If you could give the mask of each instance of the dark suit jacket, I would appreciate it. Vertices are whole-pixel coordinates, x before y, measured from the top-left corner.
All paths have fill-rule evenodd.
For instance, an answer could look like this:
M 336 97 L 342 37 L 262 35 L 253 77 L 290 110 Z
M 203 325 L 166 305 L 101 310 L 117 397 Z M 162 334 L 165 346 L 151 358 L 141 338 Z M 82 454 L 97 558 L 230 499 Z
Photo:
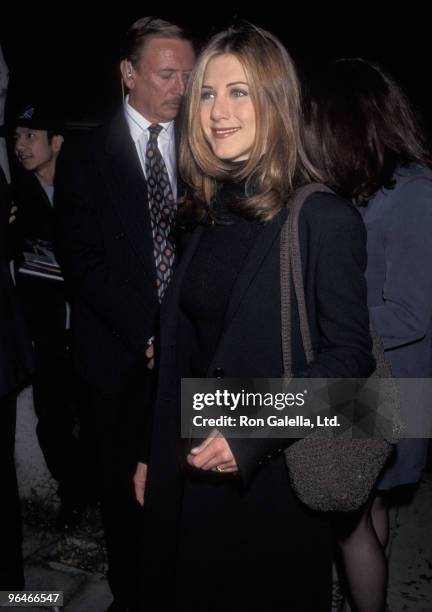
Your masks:
M 145 351 L 148 339 L 155 334 L 158 310 L 153 253 L 153 245 L 147 199 L 147 187 L 140 163 L 124 117 L 121 111 L 109 124 L 97 129 L 91 138 L 88 147 L 82 150 L 80 157 L 58 169 L 56 181 L 56 207 L 59 225 L 57 249 L 65 275 L 70 282 L 74 294 L 72 326 L 76 366 L 83 377 L 95 387 L 99 393 L 115 400 L 134 393 L 141 384 L 146 368 Z
M 30 375 L 32 368 L 32 348 L 16 298 L 9 267 L 9 262 L 5 252 L 5 238 L 7 232 L 11 198 L 7 183 L 3 172 L 0 167 L 0 304 L 0 398 L 17 391 L 29 382 Z

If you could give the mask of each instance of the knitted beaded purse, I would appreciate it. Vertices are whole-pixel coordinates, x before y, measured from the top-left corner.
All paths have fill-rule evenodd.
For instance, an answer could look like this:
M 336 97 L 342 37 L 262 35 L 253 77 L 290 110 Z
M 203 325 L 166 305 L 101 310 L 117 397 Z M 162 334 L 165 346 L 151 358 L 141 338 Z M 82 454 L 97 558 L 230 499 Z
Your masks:
M 389 427 L 380 438 L 335 437 L 326 427 L 326 434 L 314 433 L 288 447 L 285 452 L 286 461 L 292 486 L 300 500 L 311 509 L 318 511 L 346 512 L 356 510 L 366 502 L 380 473 L 400 436 L 401 428 L 399 397 L 396 382 L 392 377 L 390 368 L 384 357 L 382 341 L 371 326 L 370 330 L 373 342 L 373 352 L 377 365 L 373 377 L 386 379 L 384 395 L 380 401 L 380 409 L 385 411 Z M 315 192 L 333 192 L 324 185 L 316 183 L 305 186 L 297 190 L 289 206 L 289 216 L 281 232 L 280 265 L 282 341 L 284 376 L 287 384 L 292 377 L 291 322 L 292 287 L 296 297 L 299 315 L 301 336 L 307 363 L 312 363 L 314 354 L 307 313 L 304 290 L 299 235 L 299 215 L 307 196 Z

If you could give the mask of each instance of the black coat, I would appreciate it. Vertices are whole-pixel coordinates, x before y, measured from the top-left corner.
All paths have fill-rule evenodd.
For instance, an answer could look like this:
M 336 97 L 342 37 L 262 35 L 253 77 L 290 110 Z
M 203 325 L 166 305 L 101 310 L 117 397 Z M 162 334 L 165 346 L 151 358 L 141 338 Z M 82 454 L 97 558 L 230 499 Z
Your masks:
M 142 382 L 146 367 L 145 352 L 149 338 L 155 334 L 158 310 L 152 237 L 148 207 L 146 181 L 122 111 L 107 125 L 96 129 L 87 148 L 82 150 L 80 158 L 66 164 L 59 170 L 56 182 L 56 206 L 59 221 L 58 248 L 64 271 L 74 294 L 72 327 L 76 365 L 82 376 L 104 396 L 117 400 L 135 392 Z
M 0 398 L 19 390 L 26 384 L 28 384 L 32 368 L 32 349 L 23 318 L 18 305 L 10 272 L 9 262 L 5 252 L 5 247 L 11 201 L 9 189 L 3 172 L 0 167 L 0 311 Z
M 206 594 L 204 609 L 214 609 L 231 589 L 252 602 L 285 603 L 286 609 L 326 610 L 330 579 L 330 550 L 327 530 L 322 519 L 305 510 L 292 493 L 281 449 L 293 441 L 276 439 L 231 439 L 230 445 L 238 463 L 240 475 L 236 478 L 212 474 L 184 476 L 185 443 L 179 440 L 180 402 L 179 395 L 180 375 L 194 342 L 194 330 L 179 306 L 182 282 L 203 230 L 198 227 L 192 238 L 162 307 L 160 376 L 151 443 L 145 507 L 151 529 L 147 534 L 145 553 L 151 567 L 166 571 L 176 557 L 182 592 L 190 603 L 201 589 Z M 294 308 L 292 337 L 294 371 L 315 377 L 367 377 L 374 369 L 369 332 L 364 273 L 366 264 L 365 231 L 359 214 L 343 200 L 331 194 L 314 194 L 308 198 L 301 213 L 300 230 L 307 305 L 316 355 L 314 362 L 307 368 L 300 338 L 298 319 Z M 284 210 L 262 229 L 233 288 L 220 340 L 208 371 L 208 377 L 281 377 L 283 368 L 281 344 L 279 260 L 280 230 L 287 216 Z M 220 574 L 235 575 L 228 588 Z M 206 573 L 216 580 L 200 587 Z M 274 576 L 271 588 L 266 582 Z M 204 571 L 197 574 L 197 566 Z
M 21 171 L 13 181 L 13 199 L 18 208 L 16 221 L 11 229 L 14 234 L 14 255 L 16 267 L 16 279 L 17 293 L 33 340 L 43 339 L 47 335 L 63 335 L 65 330 L 67 317 L 66 308 L 67 291 L 64 282 L 37 277 L 19 273 L 18 269 L 24 258 L 23 253 L 32 249 L 32 244 L 41 241 L 47 243 L 48 248 L 53 249 L 55 226 L 55 212 L 45 191 L 33 172 Z
M 54 236 L 54 211 L 47 195 L 34 173 L 26 171 L 20 171 L 13 180 L 13 199 L 18 208 L 17 219 L 14 230 L 16 232 L 17 248 L 20 253 L 24 249 L 23 241 L 27 239 L 34 240 L 41 240 L 52 243 Z

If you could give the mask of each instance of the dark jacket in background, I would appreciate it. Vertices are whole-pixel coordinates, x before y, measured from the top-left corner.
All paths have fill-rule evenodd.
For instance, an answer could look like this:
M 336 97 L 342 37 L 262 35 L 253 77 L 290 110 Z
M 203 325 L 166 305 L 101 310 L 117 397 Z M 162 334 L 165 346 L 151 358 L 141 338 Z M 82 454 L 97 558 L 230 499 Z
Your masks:
M 2 514 L 0 522 L 0 540 L 1 544 L 0 561 L 0 590 L 19 590 L 24 588 L 23 564 L 21 547 L 22 541 L 20 507 L 14 459 L 16 420 L 16 395 L 21 388 L 30 382 L 32 367 L 32 349 L 30 340 L 25 328 L 24 320 L 19 309 L 11 276 L 9 260 L 5 253 L 5 245 L 11 202 L 10 192 L 3 172 L 0 167 L 0 470 L 1 504 Z
M 146 359 L 144 355 L 149 338 L 154 336 L 157 324 L 158 302 L 155 280 L 155 267 L 145 178 L 122 111 L 109 124 L 96 130 L 88 146 L 82 148 L 81 158 L 66 165 L 58 174 L 56 182 L 56 202 L 59 224 L 58 244 L 64 270 L 74 294 L 73 333 L 76 364 L 83 377 L 103 395 L 112 399 L 120 399 L 135 392 L 143 383 L 146 372 Z
M 16 252 L 16 283 L 17 293 L 34 346 L 35 364 L 33 379 L 33 403 L 38 420 L 36 429 L 37 437 L 49 471 L 58 484 L 58 492 L 63 508 L 77 508 L 85 501 L 87 494 L 87 477 L 92 466 L 82 466 L 87 446 L 84 422 L 85 400 L 80 382 L 74 375 L 69 349 L 67 325 L 68 317 L 65 283 L 61 280 L 36 276 L 23 273 L 19 268 L 24 262 L 24 253 L 39 254 L 42 247 L 51 259 L 53 252 L 55 211 L 44 189 L 35 174 L 31 172 L 22 172 L 16 175 L 13 185 L 14 201 L 18 208 L 15 232 Z M 78 432 L 76 427 L 77 419 L 81 423 Z
M 55 225 L 55 213 L 47 195 L 37 178 L 32 172 L 20 172 L 13 183 L 13 198 L 18 210 L 16 216 L 16 223 L 14 229 L 14 256 L 17 270 L 23 259 L 23 252 L 30 249 L 27 245 L 41 240 L 53 249 Z M 50 333 L 59 335 L 64 333 L 66 326 L 66 290 L 63 282 L 25 275 L 16 271 L 17 290 L 28 326 L 33 337 L 41 338 Z
M 15 205 L 18 207 L 17 218 L 15 229 L 17 240 L 27 239 L 36 239 L 52 242 L 54 234 L 54 217 L 53 208 L 48 197 L 36 176 L 33 172 L 21 170 L 16 176 L 13 182 L 13 197 Z M 22 244 L 18 243 L 18 247 L 22 249 Z
M 432 374 L 432 275 L 431 271 L 432 251 L 432 170 L 415 164 L 397 168 L 394 178 L 395 184 L 391 189 L 380 189 L 361 211 L 367 230 L 368 264 L 366 274 L 368 289 L 368 303 L 376 331 L 382 338 L 386 350 L 385 355 L 391 366 L 394 376 L 402 378 L 430 378 Z M 400 386 L 401 412 L 410 436 L 415 435 L 419 438 L 403 438 L 397 446 L 391 462 L 383 473 L 378 483 L 380 490 L 418 482 L 426 462 L 428 439 L 420 437 L 432 431 L 432 417 L 430 407 L 430 385 L 417 384 Z
M 77 158 L 59 168 L 56 179 L 56 210 L 58 214 L 58 251 L 65 276 L 70 285 L 72 296 L 72 349 L 76 368 L 91 389 L 93 414 L 100 458 L 99 475 L 102 492 L 102 513 L 107 544 L 109 563 L 108 580 L 116 602 L 131 607 L 140 579 L 138 560 L 141 551 L 139 540 L 141 513 L 133 496 L 132 475 L 136 466 L 139 447 L 146 429 L 153 396 L 155 375 L 147 367 L 146 351 L 149 339 L 156 335 L 159 307 L 146 180 L 122 110 L 108 124 L 96 130 Z
M 24 385 L 29 383 L 30 375 L 32 368 L 32 352 L 31 345 L 21 311 L 18 305 L 10 271 L 10 265 L 5 251 L 6 239 L 9 226 L 8 222 L 11 205 L 11 194 L 3 172 L 0 167 L 0 200 L 1 212 L 0 241 L 0 398 L 21 389 Z

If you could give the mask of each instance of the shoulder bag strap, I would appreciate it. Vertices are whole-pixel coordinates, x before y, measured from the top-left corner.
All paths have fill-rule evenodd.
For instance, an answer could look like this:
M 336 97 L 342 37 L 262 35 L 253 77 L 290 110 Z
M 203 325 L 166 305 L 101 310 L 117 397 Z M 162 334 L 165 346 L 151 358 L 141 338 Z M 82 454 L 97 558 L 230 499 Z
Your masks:
M 312 361 L 314 356 L 310 330 L 308 319 L 304 288 L 299 233 L 299 218 L 302 207 L 306 199 L 314 192 L 325 192 L 334 193 L 323 184 L 313 183 L 297 189 L 288 205 L 289 213 L 281 233 L 280 252 L 281 319 L 282 346 L 284 373 L 287 377 L 292 376 L 291 318 L 291 278 L 293 283 L 298 306 L 301 336 L 306 358 L 308 364 Z

